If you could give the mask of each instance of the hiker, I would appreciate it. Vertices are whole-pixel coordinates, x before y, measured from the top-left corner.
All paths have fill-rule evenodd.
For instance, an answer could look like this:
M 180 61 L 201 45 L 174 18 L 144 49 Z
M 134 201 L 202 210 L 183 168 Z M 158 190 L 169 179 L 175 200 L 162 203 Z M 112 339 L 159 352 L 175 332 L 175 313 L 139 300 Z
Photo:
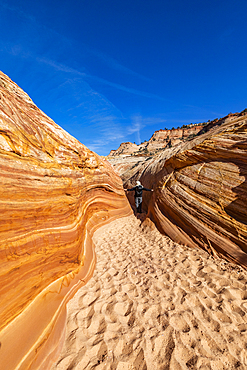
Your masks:
M 135 191 L 134 198 L 135 198 L 136 212 L 138 213 L 142 213 L 142 194 L 143 190 L 148 191 L 153 191 L 153 189 L 149 189 L 145 188 L 142 186 L 140 181 L 136 181 L 136 186 L 130 189 L 123 189 L 126 191 Z

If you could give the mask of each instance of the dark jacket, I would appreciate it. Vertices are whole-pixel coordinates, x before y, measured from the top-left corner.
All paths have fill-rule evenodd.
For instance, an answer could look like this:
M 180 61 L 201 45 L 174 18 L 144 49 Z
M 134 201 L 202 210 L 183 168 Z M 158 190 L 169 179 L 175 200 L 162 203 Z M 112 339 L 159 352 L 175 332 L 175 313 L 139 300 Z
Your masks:
M 130 189 L 127 189 L 127 191 L 135 191 L 135 196 L 134 194 L 135 199 L 137 197 L 142 197 L 143 190 L 148 191 L 153 191 L 150 189 L 145 188 L 141 185 L 138 185 Z

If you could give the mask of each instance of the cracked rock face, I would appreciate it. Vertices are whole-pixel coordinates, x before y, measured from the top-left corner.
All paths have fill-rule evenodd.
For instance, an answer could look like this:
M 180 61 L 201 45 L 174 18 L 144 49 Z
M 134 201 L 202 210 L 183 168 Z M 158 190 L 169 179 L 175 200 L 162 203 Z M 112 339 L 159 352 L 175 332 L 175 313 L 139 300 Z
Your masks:
M 247 187 L 246 179 L 247 175 L 247 115 L 238 114 L 225 118 L 219 127 L 215 127 L 211 130 L 186 143 L 182 146 L 163 151 L 160 155 L 131 167 L 121 175 L 125 187 L 133 186 L 136 180 L 140 180 L 145 187 L 156 189 L 152 197 L 147 193 L 144 197 L 144 205 L 148 211 L 148 215 L 156 224 L 159 230 L 171 237 L 174 241 L 194 247 L 199 246 L 214 255 L 223 257 L 240 265 L 247 267 Z
M 1 278 L 0 291 L 0 368 L 6 370 L 15 369 L 48 369 L 50 361 L 58 351 L 64 331 L 64 324 L 66 317 L 66 304 L 79 288 L 86 283 L 92 275 L 95 264 L 95 254 L 92 241 L 93 232 L 100 226 L 116 218 L 131 214 L 131 210 L 123 191 L 121 179 L 116 175 L 109 164 L 76 140 L 56 124 L 40 110 L 24 92 L 4 74 L 0 73 L 0 197 L 1 204 L 0 221 L 0 274 Z

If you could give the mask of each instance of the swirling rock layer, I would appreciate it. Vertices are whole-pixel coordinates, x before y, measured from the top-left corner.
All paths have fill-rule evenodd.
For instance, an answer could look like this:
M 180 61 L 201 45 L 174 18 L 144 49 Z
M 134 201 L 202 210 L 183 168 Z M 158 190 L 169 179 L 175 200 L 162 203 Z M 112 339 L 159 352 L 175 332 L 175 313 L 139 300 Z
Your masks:
M 91 276 L 95 265 L 95 257 L 92 241 L 92 235 L 97 228 L 115 218 L 131 214 L 131 210 L 122 190 L 122 181 L 114 172 L 109 164 L 68 134 L 41 111 L 37 107 L 25 93 L 4 74 L 0 73 L 0 198 L 1 205 L 0 220 L 0 303 L 0 368 L 5 370 L 16 369 L 48 369 L 50 360 L 58 350 L 64 330 L 64 322 L 66 315 L 66 303 Z
M 247 169 L 247 115 L 238 115 L 230 120 L 227 118 L 221 125 L 198 137 L 186 143 L 183 147 L 166 150 L 157 157 L 130 169 L 122 175 L 126 186 L 132 186 L 136 179 L 141 179 L 143 185 L 149 188 L 154 187 L 155 193 L 150 201 L 150 195 L 145 193 L 144 202 L 148 208 L 148 216 L 155 221 L 159 229 L 171 237 L 174 241 L 194 247 L 199 246 L 217 256 L 221 256 L 240 265 L 247 267 L 247 187 L 246 183 Z

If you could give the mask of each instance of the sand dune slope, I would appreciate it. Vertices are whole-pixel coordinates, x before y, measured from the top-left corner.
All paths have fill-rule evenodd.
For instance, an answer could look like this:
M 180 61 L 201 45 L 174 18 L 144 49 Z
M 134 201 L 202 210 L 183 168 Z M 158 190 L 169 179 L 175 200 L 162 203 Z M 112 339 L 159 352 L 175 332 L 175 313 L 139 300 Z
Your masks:
M 97 259 L 97 266 L 93 277 L 88 284 L 79 290 L 68 306 L 68 317 L 66 339 L 59 359 L 52 369 L 61 370 L 105 369 L 120 370 L 162 370 L 199 369 L 204 370 L 247 369 L 247 273 L 240 268 L 234 267 L 220 259 L 214 260 L 202 250 L 194 250 L 177 244 L 159 233 L 152 224 L 146 225 L 132 215 L 115 221 L 97 231 L 95 236 Z

